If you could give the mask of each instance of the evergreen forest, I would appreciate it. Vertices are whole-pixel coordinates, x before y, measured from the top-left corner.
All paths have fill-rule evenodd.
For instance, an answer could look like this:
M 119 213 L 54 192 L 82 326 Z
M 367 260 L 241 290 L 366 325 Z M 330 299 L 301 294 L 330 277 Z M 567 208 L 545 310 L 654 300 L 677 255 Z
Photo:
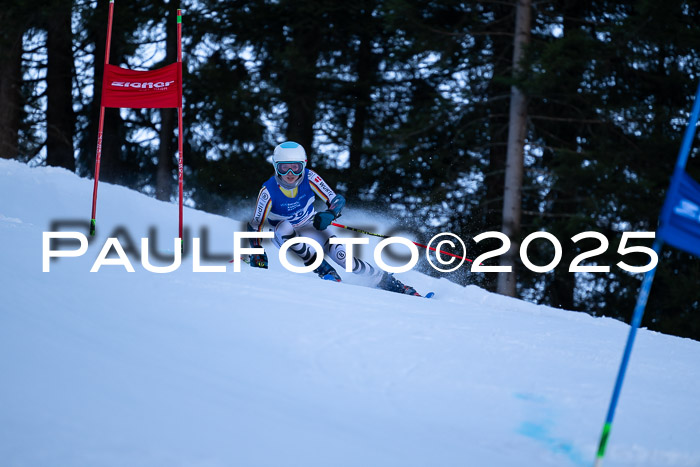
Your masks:
M 452 281 L 504 292 L 532 302 L 630 321 L 642 276 L 616 267 L 623 232 L 654 232 L 700 80 L 700 2 L 696 0 L 495 0 L 469 2 L 448 0 L 295 0 L 115 0 L 109 64 L 137 70 L 155 69 L 177 61 L 176 10 L 182 8 L 184 175 L 186 205 L 222 215 L 252 211 L 261 183 L 273 174 L 269 159 L 276 144 L 290 139 L 306 147 L 310 165 L 349 201 L 347 209 L 361 209 L 398 220 L 401 234 L 423 243 L 439 232 L 452 232 L 464 240 L 469 259 L 500 247 L 498 240 L 474 242 L 473 237 L 488 231 L 507 231 L 514 248 L 532 232 L 547 231 L 561 241 L 563 255 L 559 265 L 547 273 L 534 273 L 514 257 L 513 290 L 500 289 L 498 273 L 472 273 L 466 265 L 446 275 Z M 13 0 L 0 10 L 0 157 L 30 164 L 63 167 L 89 179 L 94 175 L 109 0 Z M 175 109 L 105 109 L 100 180 L 123 185 L 165 201 L 177 202 L 177 121 Z M 642 327 L 700 340 L 700 259 L 666 245 L 662 252 Z M 574 243 L 570 238 L 587 231 L 601 232 L 609 241 L 607 250 L 581 264 L 610 266 L 610 272 L 570 273 L 568 267 L 576 257 L 601 245 L 592 239 Z M 529 245 L 529 260 L 542 266 L 552 261 L 552 244 L 540 239 Z M 696 137 L 686 171 L 700 181 L 700 159 Z M 645 265 L 649 256 L 632 254 L 624 262 Z M 515 159 L 522 166 L 513 183 L 508 174 Z M 516 217 L 510 216 L 504 204 L 515 201 Z M 440 275 L 422 261 L 419 265 L 428 274 Z

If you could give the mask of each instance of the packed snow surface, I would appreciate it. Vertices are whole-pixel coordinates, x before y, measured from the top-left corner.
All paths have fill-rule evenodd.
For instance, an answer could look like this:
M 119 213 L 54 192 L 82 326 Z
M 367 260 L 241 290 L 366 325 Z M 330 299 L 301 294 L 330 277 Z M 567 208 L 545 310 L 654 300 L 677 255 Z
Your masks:
M 93 182 L 57 168 L 35 168 L 2 159 L 0 175 L 0 465 L 15 466 L 592 466 L 629 327 L 620 321 L 539 306 L 410 271 L 396 276 L 421 292 L 437 292 L 431 300 L 371 289 L 341 269 L 343 284 L 320 280 L 313 274 L 294 274 L 280 265 L 275 248 L 269 245 L 270 269 L 232 269 L 233 231 L 242 231 L 244 216 L 234 220 L 186 208 L 184 216 L 190 234 L 181 266 L 171 273 L 148 272 L 141 263 L 141 238 L 148 238 L 158 256 L 148 258 L 156 266 L 168 266 L 177 230 L 177 207 L 120 187 L 100 183 L 96 234 L 84 255 L 50 260 L 50 272 L 43 272 L 43 231 L 88 232 Z M 604 461 L 605 466 L 700 466 L 700 342 L 639 330 Z M 97 272 L 90 272 L 109 236 L 118 238 L 135 273 L 118 264 L 102 264 Z M 344 223 L 385 228 L 384 220 L 357 213 L 351 199 L 343 218 Z M 201 238 L 201 267 L 225 266 L 227 272 L 195 272 L 192 237 Z M 77 239 L 51 242 L 53 249 L 78 250 Z M 371 260 L 372 249 L 359 252 Z M 114 247 L 109 258 L 120 261 Z

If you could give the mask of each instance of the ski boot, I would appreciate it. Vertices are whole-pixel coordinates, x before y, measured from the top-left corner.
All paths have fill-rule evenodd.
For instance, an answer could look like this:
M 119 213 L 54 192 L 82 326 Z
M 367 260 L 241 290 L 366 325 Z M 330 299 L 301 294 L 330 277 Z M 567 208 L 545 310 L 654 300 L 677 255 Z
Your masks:
M 320 266 L 313 271 L 315 273 L 321 278 L 325 280 L 329 280 L 337 282 L 341 282 L 341 278 L 335 269 L 324 259 Z
M 382 277 L 377 287 L 378 288 L 389 291 L 408 295 L 421 296 L 414 288 L 404 284 L 397 279 L 392 276 L 394 275 L 384 272 Z

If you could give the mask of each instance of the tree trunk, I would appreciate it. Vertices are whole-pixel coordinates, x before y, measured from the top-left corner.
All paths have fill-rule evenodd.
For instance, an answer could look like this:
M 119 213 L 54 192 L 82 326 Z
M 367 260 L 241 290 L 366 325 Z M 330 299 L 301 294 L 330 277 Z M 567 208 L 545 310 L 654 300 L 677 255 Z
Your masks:
M 71 19 L 71 1 L 66 4 L 55 2 L 47 19 L 48 38 L 47 43 L 48 60 L 47 75 L 47 165 L 63 167 L 75 172 L 75 159 L 73 143 L 74 125 L 75 119 L 72 106 L 72 73 L 73 65 Z
M 512 86 L 509 119 L 509 127 L 504 196 L 503 219 L 503 232 L 511 241 L 511 249 L 501 257 L 501 266 L 511 266 L 512 272 L 499 274 L 498 287 L 498 292 L 505 295 L 516 296 L 516 259 L 519 255 L 521 215 L 522 184 L 524 165 L 524 143 L 526 131 L 527 109 L 527 99 L 523 92 L 516 86 Z M 524 57 L 525 48 L 530 41 L 531 0 L 518 0 L 516 11 L 516 21 L 513 60 L 513 74 L 516 78 L 522 71 L 522 61 Z
M 575 298 L 576 284 L 576 274 L 568 272 L 567 268 L 557 267 L 553 270 L 551 280 L 546 285 L 545 293 L 549 300 L 550 305 L 569 310 L 577 309 Z M 552 200 L 550 212 L 555 216 L 560 214 L 567 215 L 577 212 L 579 203 L 576 199 L 576 188 L 579 184 L 570 178 L 569 180 L 558 180 L 554 187 L 550 190 L 549 196 Z M 564 37 L 570 36 L 582 30 L 581 22 L 586 16 L 586 8 L 591 4 L 583 0 L 567 0 L 563 6 L 563 13 Z M 558 137 L 575 151 L 577 146 L 577 137 L 584 132 L 580 125 L 567 124 L 557 129 Z M 585 62 L 572 61 L 567 63 L 567 67 L 558 70 L 570 77 L 582 77 L 585 71 Z M 565 96 L 578 96 L 579 79 L 560 80 L 560 92 Z M 560 264 L 570 264 L 577 254 L 576 250 L 565 248 Z M 557 226 L 557 230 L 566 233 L 566 237 L 570 238 L 577 233 L 569 228 L 567 222 Z M 554 156 L 561 159 L 571 157 L 567 152 L 563 151 Z M 576 164 L 576 161 L 559 161 L 556 166 Z M 575 98 L 566 97 L 572 101 L 572 108 L 575 104 Z
M 509 101 L 501 97 L 509 94 L 510 88 L 499 79 L 492 79 L 487 82 L 486 95 L 487 101 L 492 102 L 484 116 L 488 121 L 488 166 L 484 175 L 485 199 L 475 211 L 479 224 L 475 227 L 470 219 L 464 219 L 465 229 L 478 233 L 499 230 L 502 224 L 503 198 L 506 158 L 508 123 L 507 118 Z M 511 72 L 513 41 L 505 33 L 514 29 L 514 19 L 511 6 L 503 4 L 495 3 L 489 5 L 489 10 L 493 16 L 491 35 L 488 41 L 490 43 L 494 77 L 502 77 Z M 485 273 L 484 280 L 481 285 L 494 292 L 497 290 L 498 273 Z
M 313 28 L 297 28 L 293 33 L 293 40 L 289 52 L 290 59 L 287 63 L 286 78 L 283 83 L 282 93 L 288 109 L 286 124 L 287 139 L 299 143 L 305 148 L 307 155 L 311 155 L 314 135 L 315 114 L 318 100 L 317 81 L 317 62 L 320 50 L 320 36 L 317 30 Z M 312 158 L 307 156 L 310 163 Z
M 95 49 L 94 74 L 94 96 L 90 112 L 89 155 L 89 166 L 94 169 L 95 162 L 101 99 L 101 93 L 104 70 L 107 14 L 108 2 L 98 2 L 96 15 L 100 20 L 94 25 Z M 125 179 L 126 170 L 120 156 L 122 142 L 122 121 L 119 109 L 108 107 L 105 111 L 101 159 L 100 180 L 112 183 L 120 183 Z M 119 57 L 119 37 L 113 32 L 110 59 L 110 63 L 120 63 L 115 57 Z
M 174 170 L 173 156 L 176 146 L 173 133 L 176 126 L 177 109 L 160 109 L 161 118 L 160 139 L 160 144 L 158 154 L 158 160 L 156 176 L 156 198 L 163 201 L 169 201 L 173 190 L 173 168 Z
M 10 159 L 19 157 L 19 133 L 22 111 L 22 103 L 21 86 L 22 78 L 21 67 L 23 30 L 17 24 L 8 24 L 12 19 L 4 7 L 0 12 L 0 23 L 6 25 L 0 32 L 0 101 L 3 105 L 0 105 L 0 158 Z
M 365 134 L 365 130 L 369 113 L 368 109 L 371 104 L 370 95 L 376 72 L 377 62 L 372 57 L 372 37 L 365 26 L 361 32 L 357 63 L 357 81 L 353 90 L 354 106 L 354 119 L 350 131 L 349 166 L 349 179 L 352 185 L 358 185 L 355 181 L 360 178 L 363 155 L 363 145 Z M 372 20 L 372 8 L 366 8 L 364 15 L 367 24 Z

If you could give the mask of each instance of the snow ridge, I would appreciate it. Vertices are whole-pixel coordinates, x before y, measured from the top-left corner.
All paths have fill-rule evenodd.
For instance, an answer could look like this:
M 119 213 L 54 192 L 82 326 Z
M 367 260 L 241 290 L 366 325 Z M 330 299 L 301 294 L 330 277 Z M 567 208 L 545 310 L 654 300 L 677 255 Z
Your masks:
M 226 266 L 226 272 L 193 273 L 193 254 L 186 254 L 180 268 L 168 274 L 149 273 L 139 264 L 140 238 L 148 237 L 162 258 L 150 257 L 154 264 L 167 265 L 177 230 L 177 207 L 114 185 L 100 184 L 96 235 L 82 257 L 52 259 L 50 273 L 42 272 L 42 233 L 55 228 L 85 232 L 91 205 L 92 182 L 57 168 L 30 168 L 17 162 L 0 160 L 0 280 L 3 292 L 0 312 L 0 460 L 8 466 L 233 466 L 591 466 L 628 328 L 623 322 L 534 305 L 410 271 L 396 276 L 421 292 L 436 291 L 436 299 L 427 300 L 370 289 L 342 270 L 343 284 L 285 271 L 270 248 L 270 270 L 244 269 L 236 274 L 226 260 L 232 252 L 232 231 L 241 230 L 242 222 L 186 208 L 184 219 L 192 236 L 207 237 L 203 266 Z M 605 466 L 700 466 L 700 342 L 640 330 L 611 434 Z M 96 273 L 89 272 L 108 236 L 118 236 L 136 271 L 130 274 L 123 266 L 105 265 Z M 343 217 L 349 222 L 382 223 L 352 212 L 352 204 Z M 78 248 L 78 241 L 65 241 L 60 248 Z

